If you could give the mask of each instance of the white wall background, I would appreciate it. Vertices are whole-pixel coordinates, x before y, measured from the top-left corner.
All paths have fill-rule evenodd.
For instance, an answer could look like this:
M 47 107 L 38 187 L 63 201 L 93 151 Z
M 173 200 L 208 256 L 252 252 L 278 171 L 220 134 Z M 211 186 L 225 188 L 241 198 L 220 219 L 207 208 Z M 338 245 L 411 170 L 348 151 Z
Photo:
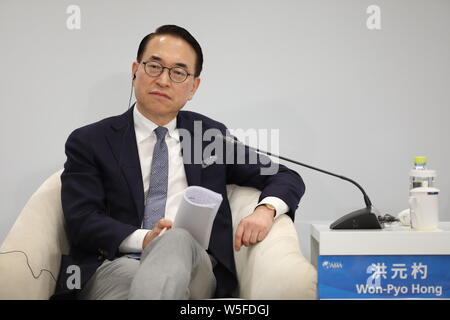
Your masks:
M 224 122 L 230 128 L 280 129 L 280 153 L 294 159 L 351 177 L 364 186 L 375 206 L 383 213 L 395 214 L 407 207 L 408 173 L 415 155 L 429 156 L 429 166 L 438 171 L 437 186 L 441 189 L 440 220 L 450 220 L 450 163 L 449 129 L 450 113 L 450 1 L 363 0 L 251 1 L 174 0 L 158 1 L 71 1 L 61 0 L 45 1 L 1 0 L 0 5 L 0 83 L 1 129 L 0 242 L 4 239 L 29 197 L 49 175 L 62 167 L 65 160 L 64 143 L 70 132 L 78 127 L 126 111 L 130 87 L 130 68 L 141 39 L 160 25 L 172 23 L 186 27 L 201 42 L 205 57 L 202 84 L 194 100 L 185 107 Z M 308 229 L 304 222 L 314 220 L 333 220 L 363 206 L 362 196 L 352 184 L 299 167 L 291 166 L 303 176 L 307 189 L 296 216 L 304 254 L 309 255 Z M 68 30 L 66 8 L 73 3 L 81 8 L 81 30 Z M 368 30 L 366 8 L 373 3 L 381 8 L 381 30 Z

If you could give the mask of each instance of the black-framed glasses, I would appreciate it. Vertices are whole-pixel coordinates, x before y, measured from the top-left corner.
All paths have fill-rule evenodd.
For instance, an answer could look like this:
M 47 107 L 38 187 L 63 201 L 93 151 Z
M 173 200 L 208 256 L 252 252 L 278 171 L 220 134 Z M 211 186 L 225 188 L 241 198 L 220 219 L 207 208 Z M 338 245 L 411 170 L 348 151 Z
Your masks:
M 153 77 L 159 77 L 163 73 L 164 69 L 168 69 L 170 79 L 174 82 L 179 83 L 183 82 L 190 76 L 195 76 L 187 72 L 184 68 L 178 67 L 167 67 L 163 65 L 156 61 L 147 61 L 143 62 L 145 72 L 148 76 Z

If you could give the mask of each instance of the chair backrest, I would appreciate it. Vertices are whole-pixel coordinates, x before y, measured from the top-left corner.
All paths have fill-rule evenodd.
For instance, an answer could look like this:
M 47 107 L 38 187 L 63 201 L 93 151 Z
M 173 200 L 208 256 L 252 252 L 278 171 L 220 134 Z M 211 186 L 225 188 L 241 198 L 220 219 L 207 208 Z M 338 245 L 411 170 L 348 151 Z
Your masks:
M 0 252 L 10 252 L 0 255 L 0 298 L 19 299 L 46 299 L 54 292 L 55 280 L 46 271 L 37 277 L 43 269 L 48 269 L 56 278 L 59 271 L 61 254 L 67 254 L 69 250 L 69 243 L 64 228 L 64 220 L 62 212 L 60 189 L 60 177 L 62 169 L 47 179 L 30 198 L 16 220 L 0 248 Z

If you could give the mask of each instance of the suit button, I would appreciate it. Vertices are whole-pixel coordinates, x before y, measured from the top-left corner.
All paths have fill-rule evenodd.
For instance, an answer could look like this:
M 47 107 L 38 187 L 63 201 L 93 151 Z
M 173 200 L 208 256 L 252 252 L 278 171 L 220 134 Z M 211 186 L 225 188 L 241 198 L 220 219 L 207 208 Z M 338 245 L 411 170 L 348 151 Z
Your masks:
M 102 249 L 98 249 L 99 253 L 104 256 L 105 256 L 109 253 L 107 251 Z

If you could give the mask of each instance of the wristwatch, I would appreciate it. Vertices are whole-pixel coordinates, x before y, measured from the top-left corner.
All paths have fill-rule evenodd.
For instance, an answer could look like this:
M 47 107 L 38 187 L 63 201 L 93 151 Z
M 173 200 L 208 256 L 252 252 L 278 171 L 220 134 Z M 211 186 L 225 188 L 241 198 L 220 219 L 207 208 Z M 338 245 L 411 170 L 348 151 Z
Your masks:
M 273 205 L 266 203 L 265 204 L 261 204 L 263 205 L 269 209 L 274 210 L 274 218 L 276 214 L 276 209 Z
M 276 211 L 276 209 L 273 205 L 267 203 L 263 204 L 263 205 L 272 210 Z

